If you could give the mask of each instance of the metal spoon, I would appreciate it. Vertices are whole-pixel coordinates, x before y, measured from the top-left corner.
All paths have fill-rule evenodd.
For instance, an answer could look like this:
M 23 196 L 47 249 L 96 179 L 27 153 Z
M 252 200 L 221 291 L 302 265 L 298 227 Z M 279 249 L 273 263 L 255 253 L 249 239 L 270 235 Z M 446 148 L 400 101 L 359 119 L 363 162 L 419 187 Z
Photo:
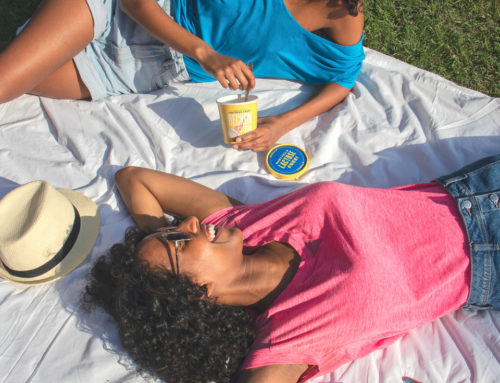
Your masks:
M 248 101 L 249 93 L 250 90 L 248 86 L 245 92 L 245 100 L 243 101 L 247 102 Z M 253 64 L 251 61 L 248 65 L 251 72 L 252 70 L 253 72 Z

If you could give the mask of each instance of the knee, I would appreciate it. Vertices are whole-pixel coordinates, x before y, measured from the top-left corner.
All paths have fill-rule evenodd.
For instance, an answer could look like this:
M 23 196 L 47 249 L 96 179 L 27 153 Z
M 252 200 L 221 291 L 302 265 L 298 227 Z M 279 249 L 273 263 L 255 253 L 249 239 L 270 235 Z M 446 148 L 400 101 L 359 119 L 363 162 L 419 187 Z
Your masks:
M 24 93 L 21 88 L 16 82 L 12 80 L 12 75 L 9 70 L 5 70 L 0 63 L 0 104 L 6 103 L 20 96 Z
M 4 81 L 0 81 L 0 104 L 2 104 L 12 100 L 20 95 L 14 93 L 8 86 Z M 0 77 L 1 79 L 1 75 L 0 73 Z
M 22 94 L 16 94 L 14 85 L 12 81 L 12 74 L 10 68 L 9 62 L 5 57 L 5 53 L 3 50 L 0 54 L 0 104 L 2 104 L 12 100 Z

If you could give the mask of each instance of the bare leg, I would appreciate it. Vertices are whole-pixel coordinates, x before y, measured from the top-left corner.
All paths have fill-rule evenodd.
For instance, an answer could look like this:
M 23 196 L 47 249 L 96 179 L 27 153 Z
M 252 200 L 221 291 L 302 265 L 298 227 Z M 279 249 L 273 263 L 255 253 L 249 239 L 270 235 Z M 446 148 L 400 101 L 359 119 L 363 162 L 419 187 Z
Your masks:
M 90 92 L 81 79 L 75 66 L 73 60 L 69 61 L 47 77 L 27 93 L 42 96 L 58 99 L 87 99 L 91 97 Z
M 93 19 L 85 0 L 46 0 L 23 31 L 0 55 L 0 103 L 9 101 L 25 93 L 33 93 L 39 95 L 58 98 L 87 98 L 90 94 L 82 82 L 71 59 L 84 48 L 93 39 Z

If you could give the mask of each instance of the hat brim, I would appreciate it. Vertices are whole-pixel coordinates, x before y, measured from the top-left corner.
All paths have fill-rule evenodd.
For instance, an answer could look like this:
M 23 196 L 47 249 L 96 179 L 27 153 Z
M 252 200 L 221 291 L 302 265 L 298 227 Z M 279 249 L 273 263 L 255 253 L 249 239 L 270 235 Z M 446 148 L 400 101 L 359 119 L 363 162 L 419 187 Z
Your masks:
M 97 205 L 90 199 L 81 193 L 72 190 L 62 189 L 58 189 L 73 205 L 79 212 L 81 220 L 80 230 L 77 238 L 73 246 L 66 256 L 59 264 L 49 271 L 39 276 L 31 278 L 23 278 L 11 275 L 3 266 L 0 261 L 0 277 L 21 283 L 33 285 L 38 284 L 42 284 L 54 281 L 66 275 L 75 269 L 85 260 L 92 250 L 96 242 L 100 226 L 100 215 Z

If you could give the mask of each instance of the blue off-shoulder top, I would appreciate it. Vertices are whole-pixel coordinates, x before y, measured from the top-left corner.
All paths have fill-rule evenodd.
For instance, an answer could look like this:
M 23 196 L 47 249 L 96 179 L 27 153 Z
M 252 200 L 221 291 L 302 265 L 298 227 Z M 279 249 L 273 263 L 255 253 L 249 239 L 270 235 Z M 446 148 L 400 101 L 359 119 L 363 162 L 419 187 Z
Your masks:
M 255 77 L 271 77 L 298 80 L 314 84 L 336 83 L 347 88 L 352 88 L 359 73 L 365 56 L 362 44 L 364 35 L 356 45 L 346 46 L 337 44 L 304 29 L 293 17 L 282 0 L 171 0 L 174 18 L 180 25 L 206 42 L 219 53 L 240 59 L 246 63 L 253 62 Z M 207 74 L 194 59 L 184 56 L 187 71 L 194 82 L 206 82 L 215 80 L 211 75 Z

